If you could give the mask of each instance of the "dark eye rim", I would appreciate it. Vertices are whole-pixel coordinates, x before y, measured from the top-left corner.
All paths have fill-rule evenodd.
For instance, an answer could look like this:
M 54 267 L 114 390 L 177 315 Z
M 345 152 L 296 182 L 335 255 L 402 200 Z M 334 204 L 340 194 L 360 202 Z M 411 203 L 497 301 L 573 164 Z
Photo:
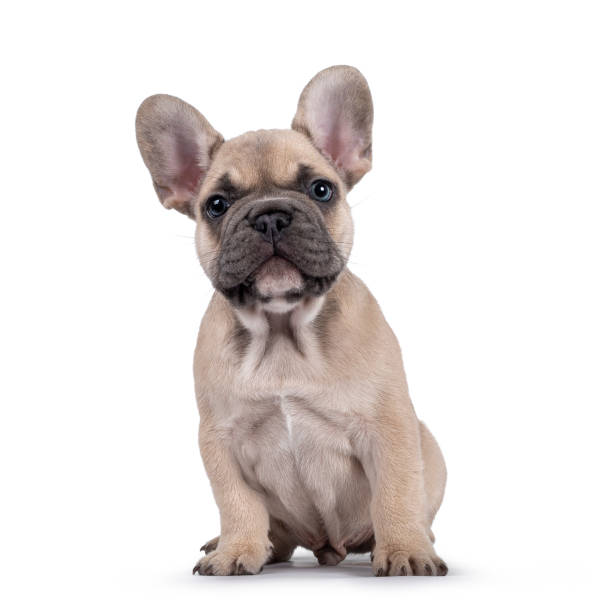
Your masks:
M 326 203 L 332 200 L 335 194 L 335 189 L 333 184 L 329 181 L 325 179 L 314 179 L 310 184 L 308 188 L 308 192 L 310 197 L 318 202 Z M 315 187 L 320 184 L 324 184 L 328 189 L 328 195 L 323 198 L 318 197 L 314 192 Z
M 207 198 L 205 203 L 204 208 L 208 217 L 212 219 L 217 219 L 224 215 L 227 211 L 231 204 L 228 199 L 224 196 L 220 194 L 214 194 Z M 220 200 L 224 203 L 224 207 L 223 211 L 217 213 L 213 213 L 211 208 L 211 204 L 216 200 Z

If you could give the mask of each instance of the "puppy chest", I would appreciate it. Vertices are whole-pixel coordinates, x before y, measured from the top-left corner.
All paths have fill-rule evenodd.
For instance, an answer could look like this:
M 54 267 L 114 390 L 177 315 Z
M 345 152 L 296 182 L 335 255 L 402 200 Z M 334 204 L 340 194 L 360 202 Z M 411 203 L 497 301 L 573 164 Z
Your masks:
M 350 463 L 351 446 L 347 435 L 312 408 L 303 400 L 290 397 L 279 397 L 263 403 L 262 407 L 245 419 L 236 432 L 234 444 L 241 466 L 249 476 L 255 477 L 258 482 L 269 485 L 279 480 L 279 476 L 289 471 L 306 484 L 312 480 L 314 471 L 319 481 L 323 473 L 329 478 L 334 478 L 338 472 L 342 473 Z
M 342 521 L 344 515 L 354 513 L 355 505 L 367 503 L 369 489 L 361 466 L 354 456 L 347 429 L 304 400 L 293 397 L 282 397 L 262 405 L 240 424 L 233 436 L 234 450 L 245 477 L 251 486 L 263 493 L 272 515 L 312 532 L 320 530 L 321 523 Z M 360 499 L 354 499 L 356 492 Z

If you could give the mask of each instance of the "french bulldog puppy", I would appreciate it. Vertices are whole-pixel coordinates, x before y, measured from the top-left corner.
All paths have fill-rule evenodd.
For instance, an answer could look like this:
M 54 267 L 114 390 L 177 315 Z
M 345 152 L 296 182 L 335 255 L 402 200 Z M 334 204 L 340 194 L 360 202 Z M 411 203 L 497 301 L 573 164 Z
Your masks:
M 368 84 L 357 68 L 336 65 L 317 74 L 304 88 L 290 129 L 252 131 L 226 141 L 196 109 L 178 98 L 158 94 L 144 100 L 135 119 L 138 145 L 162 205 L 194 218 L 198 259 L 216 290 L 201 323 L 194 361 L 195 388 L 200 415 L 199 446 L 220 513 L 221 535 L 202 547 L 207 553 L 193 569 L 201 575 L 257 574 L 265 563 L 288 561 L 297 545 L 312 550 L 321 564 L 336 565 L 350 552 L 371 552 L 374 576 L 446 575 L 447 567 L 434 551 L 431 524 L 443 498 L 446 478 L 445 462 L 433 435 L 417 418 L 410 399 L 398 343 L 366 285 L 346 268 L 353 241 L 353 223 L 346 195 L 371 167 L 373 106 Z

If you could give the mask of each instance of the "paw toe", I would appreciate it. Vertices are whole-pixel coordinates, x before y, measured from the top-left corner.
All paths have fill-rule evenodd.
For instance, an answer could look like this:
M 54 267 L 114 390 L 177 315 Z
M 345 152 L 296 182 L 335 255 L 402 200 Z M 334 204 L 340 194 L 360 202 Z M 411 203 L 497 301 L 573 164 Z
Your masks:
M 374 576 L 442 576 L 448 574 L 448 568 L 444 562 L 437 557 L 424 554 L 412 554 L 407 551 L 396 551 L 390 554 L 382 552 L 376 553 L 372 563 Z
M 206 556 L 212 552 L 217 548 L 219 540 L 219 537 L 216 537 L 204 544 L 200 549 L 200 551 L 205 552 Z

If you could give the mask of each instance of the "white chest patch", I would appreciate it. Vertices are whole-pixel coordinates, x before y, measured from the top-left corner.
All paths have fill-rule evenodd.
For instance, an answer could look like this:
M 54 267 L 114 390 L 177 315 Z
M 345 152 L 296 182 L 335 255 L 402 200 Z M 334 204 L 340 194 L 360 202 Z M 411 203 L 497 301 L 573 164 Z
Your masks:
M 289 446 L 292 447 L 292 416 L 290 406 L 283 396 L 281 396 L 280 401 L 280 407 L 284 416 L 289 443 Z
M 308 386 L 308 379 L 317 373 L 321 366 L 320 350 L 313 330 L 310 325 L 320 311 L 324 298 L 307 298 L 296 304 L 285 302 L 280 305 L 273 303 L 259 304 L 248 309 L 241 309 L 236 312 L 240 321 L 248 331 L 250 336 L 247 348 L 240 367 L 240 387 L 249 397 L 265 395 L 279 396 Z

